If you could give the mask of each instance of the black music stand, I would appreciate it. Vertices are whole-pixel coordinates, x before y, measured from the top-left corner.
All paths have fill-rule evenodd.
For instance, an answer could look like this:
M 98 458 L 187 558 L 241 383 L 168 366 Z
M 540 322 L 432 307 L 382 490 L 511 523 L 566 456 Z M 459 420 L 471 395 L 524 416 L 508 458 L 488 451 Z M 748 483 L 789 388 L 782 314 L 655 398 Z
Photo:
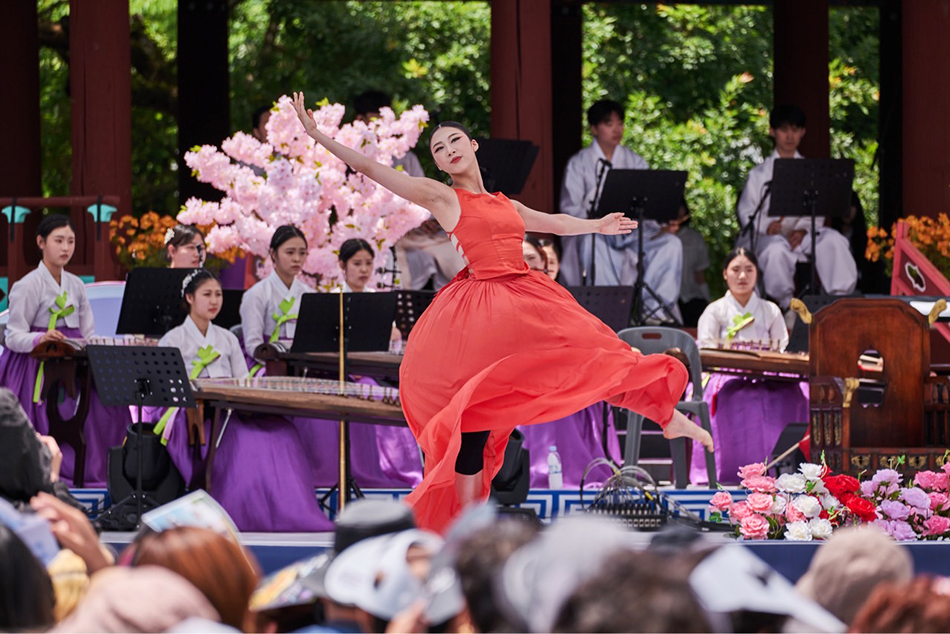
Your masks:
M 242 323 L 240 312 L 240 306 L 243 298 L 244 290 L 236 289 L 223 289 L 222 307 L 218 315 L 211 321 L 216 325 L 229 330 L 234 326 Z
M 413 290 L 399 290 L 396 294 L 395 322 L 402 335 L 404 340 L 407 339 L 416 322 L 431 303 L 435 296 L 435 291 Z
M 126 281 L 120 313 L 116 330 L 117 334 L 130 334 L 147 335 L 160 337 L 183 322 L 188 313 L 183 306 L 182 285 L 184 279 L 196 269 L 142 268 L 137 268 L 130 271 Z
M 137 406 L 137 426 L 139 434 L 151 433 L 154 425 L 142 423 L 142 410 L 143 406 L 192 408 L 196 406 L 187 372 L 179 349 L 173 347 L 88 345 L 86 350 L 100 400 L 106 406 Z M 139 453 L 136 457 L 136 488 L 128 497 L 113 504 L 101 519 L 118 523 L 125 522 L 139 526 L 143 511 L 160 505 L 144 494 L 142 482 L 143 459 Z M 136 449 L 140 450 L 142 443 L 140 439 L 136 444 Z
M 810 285 L 802 295 L 815 295 L 821 293 L 816 274 L 816 217 L 842 217 L 850 210 L 854 171 L 854 161 L 850 159 L 775 159 L 773 166 L 773 171 L 769 217 L 811 217 L 811 253 L 808 259 L 810 267 Z
M 634 300 L 635 286 L 573 286 L 566 288 L 581 306 L 598 318 L 616 332 L 630 326 Z
M 340 382 L 345 381 L 348 375 L 347 356 L 349 352 L 372 352 L 388 350 L 396 309 L 397 293 L 309 293 L 302 296 L 297 326 L 291 352 L 295 353 L 322 352 L 335 352 L 340 354 Z M 339 511 L 344 507 L 352 490 L 357 497 L 363 497 L 362 493 L 351 474 L 349 424 L 344 418 L 340 422 L 340 481 L 320 500 L 323 505 L 336 488 L 340 494 Z
M 665 224 L 677 218 L 688 174 L 684 171 L 628 169 L 610 169 L 607 174 L 594 217 L 601 217 L 617 211 L 624 211 L 626 216 L 638 221 L 637 250 L 637 279 L 635 285 L 636 310 L 633 322 L 638 326 L 642 326 L 648 317 L 662 310 L 673 324 L 680 325 L 672 308 L 666 305 L 653 289 L 645 281 L 643 239 L 643 220 L 650 219 Z M 659 307 L 648 315 L 644 314 L 644 293 L 648 293 L 657 303 Z
M 499 191 L 508 196 L 520 194 L 523 189 L 539 152 L 540 148 L 529 141 L 520 140 L 479 138 L 475 140 L 479 145 L 477 156 L 485 187 L 490 192 Z

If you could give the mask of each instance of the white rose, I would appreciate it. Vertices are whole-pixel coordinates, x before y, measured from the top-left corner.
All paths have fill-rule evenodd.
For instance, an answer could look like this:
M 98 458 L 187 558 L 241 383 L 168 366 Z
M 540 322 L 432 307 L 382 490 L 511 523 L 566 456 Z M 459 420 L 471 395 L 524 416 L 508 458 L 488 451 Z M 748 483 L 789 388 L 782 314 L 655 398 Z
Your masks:
M 788 523 L 786 526 L 785 539 L 791 541 L 812 541 L 812 534 L 808 523 L 801 521 Z
M 819 479 L 812 481 L 813 485 L 811 492 L 820 496 L 829 493 L 823 481 Z
M 821 496 L 821 505 L 825 510 L 829 511 L 840 506 L 840 501 L 829 493 Z
M 806 517 L 811 518 L 817 517 L 821 512 L 822 509 L 821 504 L 817 498 L 810 496 L 799 496 L 793 503 Z
M 784 513 L 786 508 L 787 501 L 785 497 L 779 495 L 775 497 L 774 501 L 769 513 L 771 515 L 780 515 Z
M 790 493 L 803 493 L 805 490 L 806 482 L 804 476 L 797 474 L 782 474 L 776 481 L 775 485 L 779 491 Z
M 816 539 L 827 539 L 832 533 L 833 528 L 829 519 L 811 519 L 808 525 L 812 536 Z
M 799 470 L 805 479 L 810 481 L 819 480 L 823 469 L 821 465 L 810 463 L 800 463 Z

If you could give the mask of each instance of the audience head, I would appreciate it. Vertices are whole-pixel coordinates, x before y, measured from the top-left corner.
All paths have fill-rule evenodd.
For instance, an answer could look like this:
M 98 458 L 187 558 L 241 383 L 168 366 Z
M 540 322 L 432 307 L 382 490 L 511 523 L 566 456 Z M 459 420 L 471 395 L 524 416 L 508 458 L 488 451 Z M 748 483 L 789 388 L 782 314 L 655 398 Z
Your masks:
M 339 261 L 346 283 L 353 292 L 363 292 L 368 284 L 373 272 L 375 252 L 369 242 L 360 238 L 352 238 L 347 240 L 341 245 L 339 253 Z
M 769 134 L 774 140 L 776 149 L 781 157 L 791 158 L 797 150 L 800 143 L 806 132 L 806 119 L 805 114 L 797 105 L 777 105 L 771 112 L 769 120 Z
M 206 253 L 204 238 L 200 230 L 196 226 L 179 224 L 167 231 L 165 237 L 166 258 L 170 264 L 170 268 L 197 268 L 203 265 Z
M 913 578 L 913 563 L 908 552 L 875 526 L 862 526 L 836 530 L 825 544 L 817 550 L 807 571 L 796 585 L 796 589 L 804 596 L 816 602 L 846 623 L 850 623 L 862 605 L 872 593 L 875 587 L 884 582 L 905 583 Z
M 116 566 L 98 572 L 93 577 L 87 594 L 71 615 L 53 630 L 57 632 L 164 632 L 191 617 L 219 623 L 219 615 L 205 596 L 184 578 L 168 569 L 154 566 L 146 566 L 135 568 Z
M 523 240 L 523 258 L 529 269 L 547 274 L 548 268 L 547 254 L 537 238 L 529 234 Z
M 266 125 L 272 113 L 272 106 L 259 106 L 252 114 L 251 120 L 252 134 L 256 139 L 262 143 L 267 143 Z
M 611 100 L 601 100 L 594 103 L 587 111 L 587 120 L 593 136 L 602 148 L 613 149 L 621 143 L 624 130 L 624 109 L 618 102 Z
M 0 594 L 0 631 L 45 630 L 53 625 L 55 597 L 52 583 L 46 569 L 17 535 L 5 525 L 0 524 Z
M 746 301 L 755 290 L 758 271 L 758 262 L 754 252 L 744 247 L 740 247 L 728 252 L 723 264 L 723 277 L 731 294 L 741 301 Z
M 69 263 L 75 251 L 75 230 L 69 216 L 61 214 L 48 214 L 39 223 L 36 230 L 36 239 L 37 245 L 41 252 L 41 258 L 48 268 L 61 269 Z
M 259 579 L 258 566 L 249 559 L 250 555 L 239 545 L 232 540 L 210 529 L 190 526 L 182 526 L 156 533 L 145 533 L 136 546 L 131 562 L 133 566 L 157 566 L 175 572 L 201 591 L 218 613 L 221 623 L 249 632 L 252 627 L 248 605 Z
M 884 583 L 877 587 L 859 610 L 850 625 L 850 632 L 950 632 L 950 598 L 943 592 L 939 592 L 934 588 L 946 580 L 935 581 L 929 577 L 923 576 L 910 581 Z
M 87 593 L 90 583 L 90 577 L 85 563 L 80 556 L 67 549 L 62 549 L 49 564 L 47 568 L 54 590 L 55 600 L 54 616 L 56 622 L 60 622 L 71 614 Z
M 578 587 L 599 572 L 607 560 L 616 557 L 621 552 L 631 547 L 629 533 L 619 526 L 591 517 L 578 517 L 568 516 L 548 528 L 536 539 L 514 552 L 503 565 L 498 586 L 498 607 L 516 631 L 547 632 L 551 631 L 562 606 Z
M 302 231 L 294 225 L 282 225 L 276 229 L 271 239 L 269 253 L 278 274 L 284 281 L 291 280 L 301 272 L 308 255 L 308 243 Z
M 376 90 L 368 90 L 356 96 L 353 101 L 353 104 L 356 120 L 367 122 L 372 119 L 380 117 L 380 110 L 384 107 L 391 107 L 391 99 L 386 93 Z
M 496 598 L 500 592 L 497 586 L 503 566 L 513 553 L 533 540 L 538 534 L 538 525 L 512 519 L 499 520 L 463 539 L 459 545 L 455 565 L 472 620 L 480 632 L 516 631 L 515 626 L 507 621 L 498 606 Z
M 661 557 L 651 552 L 622 551 L 605 562 L 601 570 L 577 588 L 561 609 L 554 627 L 554 632 L 713 632 L 704 611 L 690 588 L 689 579 L 690 567 L 687 562 L 674 556 Z
M 220 311 L 223 300 L 223 293 L 220 283 L 215 275 L 207 269 L 197 269 L 183 279 L 182 295 L 186 308 L 193 319 L 212 321 Z
M 340 514 L 335 524 L 334 551 L 338 553 L 358 542 L 370 538 L 416 528 L 412 512 L 405 504 L 396 501 L 365 498 L 348 503 Z
M 50 450 L 39 440 L 32 424 L 24 411 L 16 394 L 6 388 L 0 388 L 0 496 L 15 505 L 28 503 L 30 499 L 40 491 L 51 491 L 52 471 L 52 456 Z

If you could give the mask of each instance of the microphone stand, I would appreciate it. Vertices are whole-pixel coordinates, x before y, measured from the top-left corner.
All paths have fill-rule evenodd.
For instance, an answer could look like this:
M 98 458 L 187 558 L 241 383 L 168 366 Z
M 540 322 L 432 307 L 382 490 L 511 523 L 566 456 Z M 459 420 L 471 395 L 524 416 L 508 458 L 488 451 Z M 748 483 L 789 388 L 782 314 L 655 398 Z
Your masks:
M 750 230 L 750 249 L 752 253 L 755 253 L 755 245 L 757 232 L 755 227 L 757 219 L 763 208 L 764 203 L 766 199 L 770 194 L 771 185 L 772 181 L 770 180 L 763 185 L 763 193 L 756 208 L 750 218 L 749 222 L 741 229 L 740 236 Z
M 593 220 L 601 192 L 601 188 L 608 168 L 612 167 L 611 162 L 601 157 L 598 161 L 598 171 L 596 179 L 595 194 L 591 201 L 588 213 L 588 218 Z M 595 285 L 596 263 L 596 233 L 590 233 L 591 247 L 591 257 L 589 269 L 589 273 L 585 270 L 584 274 L 583 285 Z

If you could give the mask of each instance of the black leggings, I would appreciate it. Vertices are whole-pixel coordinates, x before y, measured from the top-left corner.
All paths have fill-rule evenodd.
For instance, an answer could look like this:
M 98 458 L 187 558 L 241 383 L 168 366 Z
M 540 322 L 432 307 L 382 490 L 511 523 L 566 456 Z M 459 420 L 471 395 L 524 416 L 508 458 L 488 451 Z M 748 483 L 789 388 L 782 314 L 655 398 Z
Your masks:
M 489 430 L 479 432 L 462 432 L 461 445 L 457 458 L 455 468 L 456 473 L 463 475 L 474 475 L 482 470 L 484 462 L 484 449 L 490 434 Z

